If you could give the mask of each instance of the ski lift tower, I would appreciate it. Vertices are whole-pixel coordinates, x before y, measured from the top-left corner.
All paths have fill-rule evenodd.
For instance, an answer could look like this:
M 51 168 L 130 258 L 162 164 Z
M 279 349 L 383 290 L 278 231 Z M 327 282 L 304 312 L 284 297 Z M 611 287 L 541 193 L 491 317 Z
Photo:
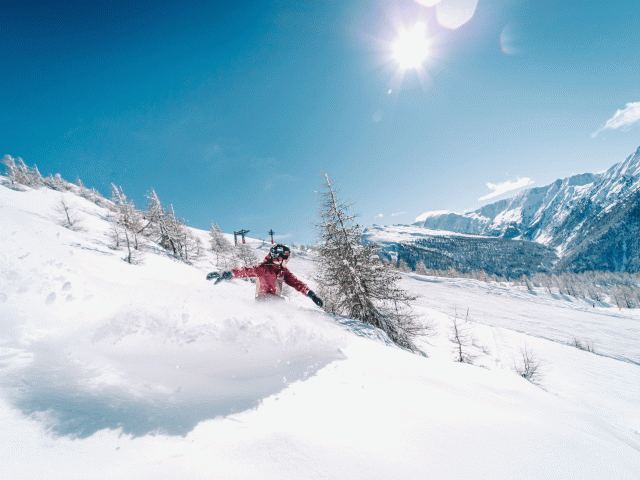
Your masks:
M 245 244 L 245 234 L 249 232 L 249 230 L 244 229 L 239 231 L 234 231 L 234 240 L 235 246 L 238 246 L 237 237 L 239 235 L 240 235 L 242 239 L 242 243 Z
M 269 229 L 271 230 L 267 233 L 269 233 L 271 237 L 271 244 L 274 244 L 273 236 L 275 232 L 274 233 L 272 229 Z

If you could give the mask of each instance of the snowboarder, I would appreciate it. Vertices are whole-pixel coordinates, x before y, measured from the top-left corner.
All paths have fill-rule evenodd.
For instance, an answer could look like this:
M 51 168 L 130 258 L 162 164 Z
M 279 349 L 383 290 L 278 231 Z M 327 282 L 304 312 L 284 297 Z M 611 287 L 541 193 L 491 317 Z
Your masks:
M 242 267 L 220 273 L 216 272 L 212 272 L 207 275 L 207 280 L 216 279 L 216 284 L 223 280 L 230 280 L 234 278 L 239 278 L 256 277 L 256 300 L 265 300 L 273 298 L 281 298 L 282 288 L 284 282 L 313 300 L 315 304 L 322 308 L 324 302 L 304 283 L 295 277 L 286 267 L 289 260 L 291 252 L 289 246 L 278 244 L 271 247 L 270 252 L 261 263 L 250 267 Z

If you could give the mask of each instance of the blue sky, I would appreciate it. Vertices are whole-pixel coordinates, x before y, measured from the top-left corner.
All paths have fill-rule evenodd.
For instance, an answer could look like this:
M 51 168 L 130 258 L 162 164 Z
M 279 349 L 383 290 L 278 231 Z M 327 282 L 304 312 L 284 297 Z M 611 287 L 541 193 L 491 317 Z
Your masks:
M 243 228 L 262 239 L 271 228 L 288 242 L 311 243 L 321 169 L 330 173 L 344 200 L 351 200 L 362 224 L 410 223 L 426 210 L 471 210 L 530 185 L 543 185 L 573 173 L 602 171 L 632 153 L 640 144 L 640 1 L 540 0 L 303 1 L 174 1 L 44 2 L 4 0 L 0 2 L 0 153 L 19 157 L 45 174 L 59 173 L 68 180 L 80 179 L 108 195 L 111 181 L 142 205 L 150 187 L 194 227 L 206 229 L 212 220 L 229 233 Z M 396 45 L 405 32 L 414 32 L 419 48 L 410 67 Z

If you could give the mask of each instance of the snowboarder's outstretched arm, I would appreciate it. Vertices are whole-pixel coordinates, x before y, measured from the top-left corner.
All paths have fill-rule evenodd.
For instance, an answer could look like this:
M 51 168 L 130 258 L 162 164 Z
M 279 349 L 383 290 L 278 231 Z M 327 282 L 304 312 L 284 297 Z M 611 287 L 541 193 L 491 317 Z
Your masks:
M 307 296 L 313 300 L 316 305 L 322 308 L 323 304 L 323 302 L 313 291 L 309 290 L 307 294 Z
M 308 286 L 303 282 L 293 275 L 288 269 L 284 269 L 284 282 L 288 285 L 292 287 L 299 292 L 305 295 L 307 295 L 310 290 Z
M 207 280 L 216 279 L 215 284 L 216 284 L 224 280 L 230 280 L 236 278 L 256 277 L 260 276 L 260 270 L 261 265 L 257 265 L 250 267 L 243 267 L 234 269 L 230 271 L 216 272 L 212 272 L 207 275 Z
M 247 267 L 242 267 L 236 268 L 231 270 L 232 278 L 240 278 L 255 277 L 259 277 L 261 274 L 262 265 L 258 264 L 253 266 Z
M 216 279 L 215 284 L 217 284 L 223 280 L 229 280 L 233 278 L 233 276 L 232 272 L 228 271 L 223 271 L 222 273 L 216 272 L 212 272 L 207 275 L 206 279 L 209 280 Z
M 285 270 L 284 280 L 286 284 L 292 287 L 301 293 L 307 296 L 313 300 L 315 304 L 322 308 L 324 302 L 312 291 L 309 288 L 306 284 L 295 277 L 289 270 Z

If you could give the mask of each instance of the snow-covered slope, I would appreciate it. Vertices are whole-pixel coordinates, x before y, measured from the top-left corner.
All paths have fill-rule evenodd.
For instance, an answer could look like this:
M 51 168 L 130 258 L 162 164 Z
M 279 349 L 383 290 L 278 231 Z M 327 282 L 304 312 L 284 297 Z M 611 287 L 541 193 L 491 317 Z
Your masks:
M 546 273 L 551 271 L 558 259 L 554 250 L 538 243 L 481 235 L 464 234 L 438 230 L 430 230 L 416 226 L 402 225 L 380 226 L 375 225 L 364 229 L 362 242 L 377 244 L 380 248 L 380 255 L 389 261 L 397 262 L 401 257 L 411 269 L 415 269 L 417 263 L 421 261 L 426 268 L 440 270 L 454 269 L 459 272 L 483 271 L 487 273 L 513 278 L 542 272 Z
M 4 479 L 56 479 L 145 478 L 159 479 L 442 478 L 510 479 L 571 478 L 640 479 L 640 380 L 637 349 L 628 343 L 639 336 L 638 318 L 629 313 L 589 307 L 560 299 L 476 282 L 407 275 L 403 285 L 421 295 L 415 310 L 433 325 L 434 336 L 422 345 L 429 359 L 394 348 L 378 331 L 345 319 L 328 316 L 295 290 L 283 303 L 255 303 L 252 284 L 238 280 L 215 286 L 204 278 L 215 259 L 209 254 L 192 266 L 178 262 L 157 249 L 149 249 L 141 266 L 122 262 L 123 252 L 108 249 L 106 211 L 79 196 L 44 189 L 16 191 L 0 186 L 0 468 Z M 454 306 L 460 318 L 470 311 L 468 325 L 476 337 L 477 366 L 453 363 L 449 333 Z M 525 343 L 546 363 L 540 388 L 515 374 L 512 367 Z M 61 195 L 84 217 L 84 231 L 70 231 L 55 224 L 53 207 Z M 312 287 L 313 255 L 298 251 L 289 268 Z M 569 334 L 596 341 L 599 356 L 563 344 Z M 248 243 L 262 255 L 269 246 L 250 239 Z
M 640 195 L 640 148 L 623 162 L 613 166 L 603 174 L 582 174 L 559 180 L 547 186 L 524 190 L 514 197 L 485 206 L 473 212 L 463 214 L 449 213 L 425 214 L 425 219 L 415 224 L 424 228 L 518 239 L 532 241 L 555 248 L 563 259 L 557 268 L 574 271 L 597 270 L 640 271 Z

